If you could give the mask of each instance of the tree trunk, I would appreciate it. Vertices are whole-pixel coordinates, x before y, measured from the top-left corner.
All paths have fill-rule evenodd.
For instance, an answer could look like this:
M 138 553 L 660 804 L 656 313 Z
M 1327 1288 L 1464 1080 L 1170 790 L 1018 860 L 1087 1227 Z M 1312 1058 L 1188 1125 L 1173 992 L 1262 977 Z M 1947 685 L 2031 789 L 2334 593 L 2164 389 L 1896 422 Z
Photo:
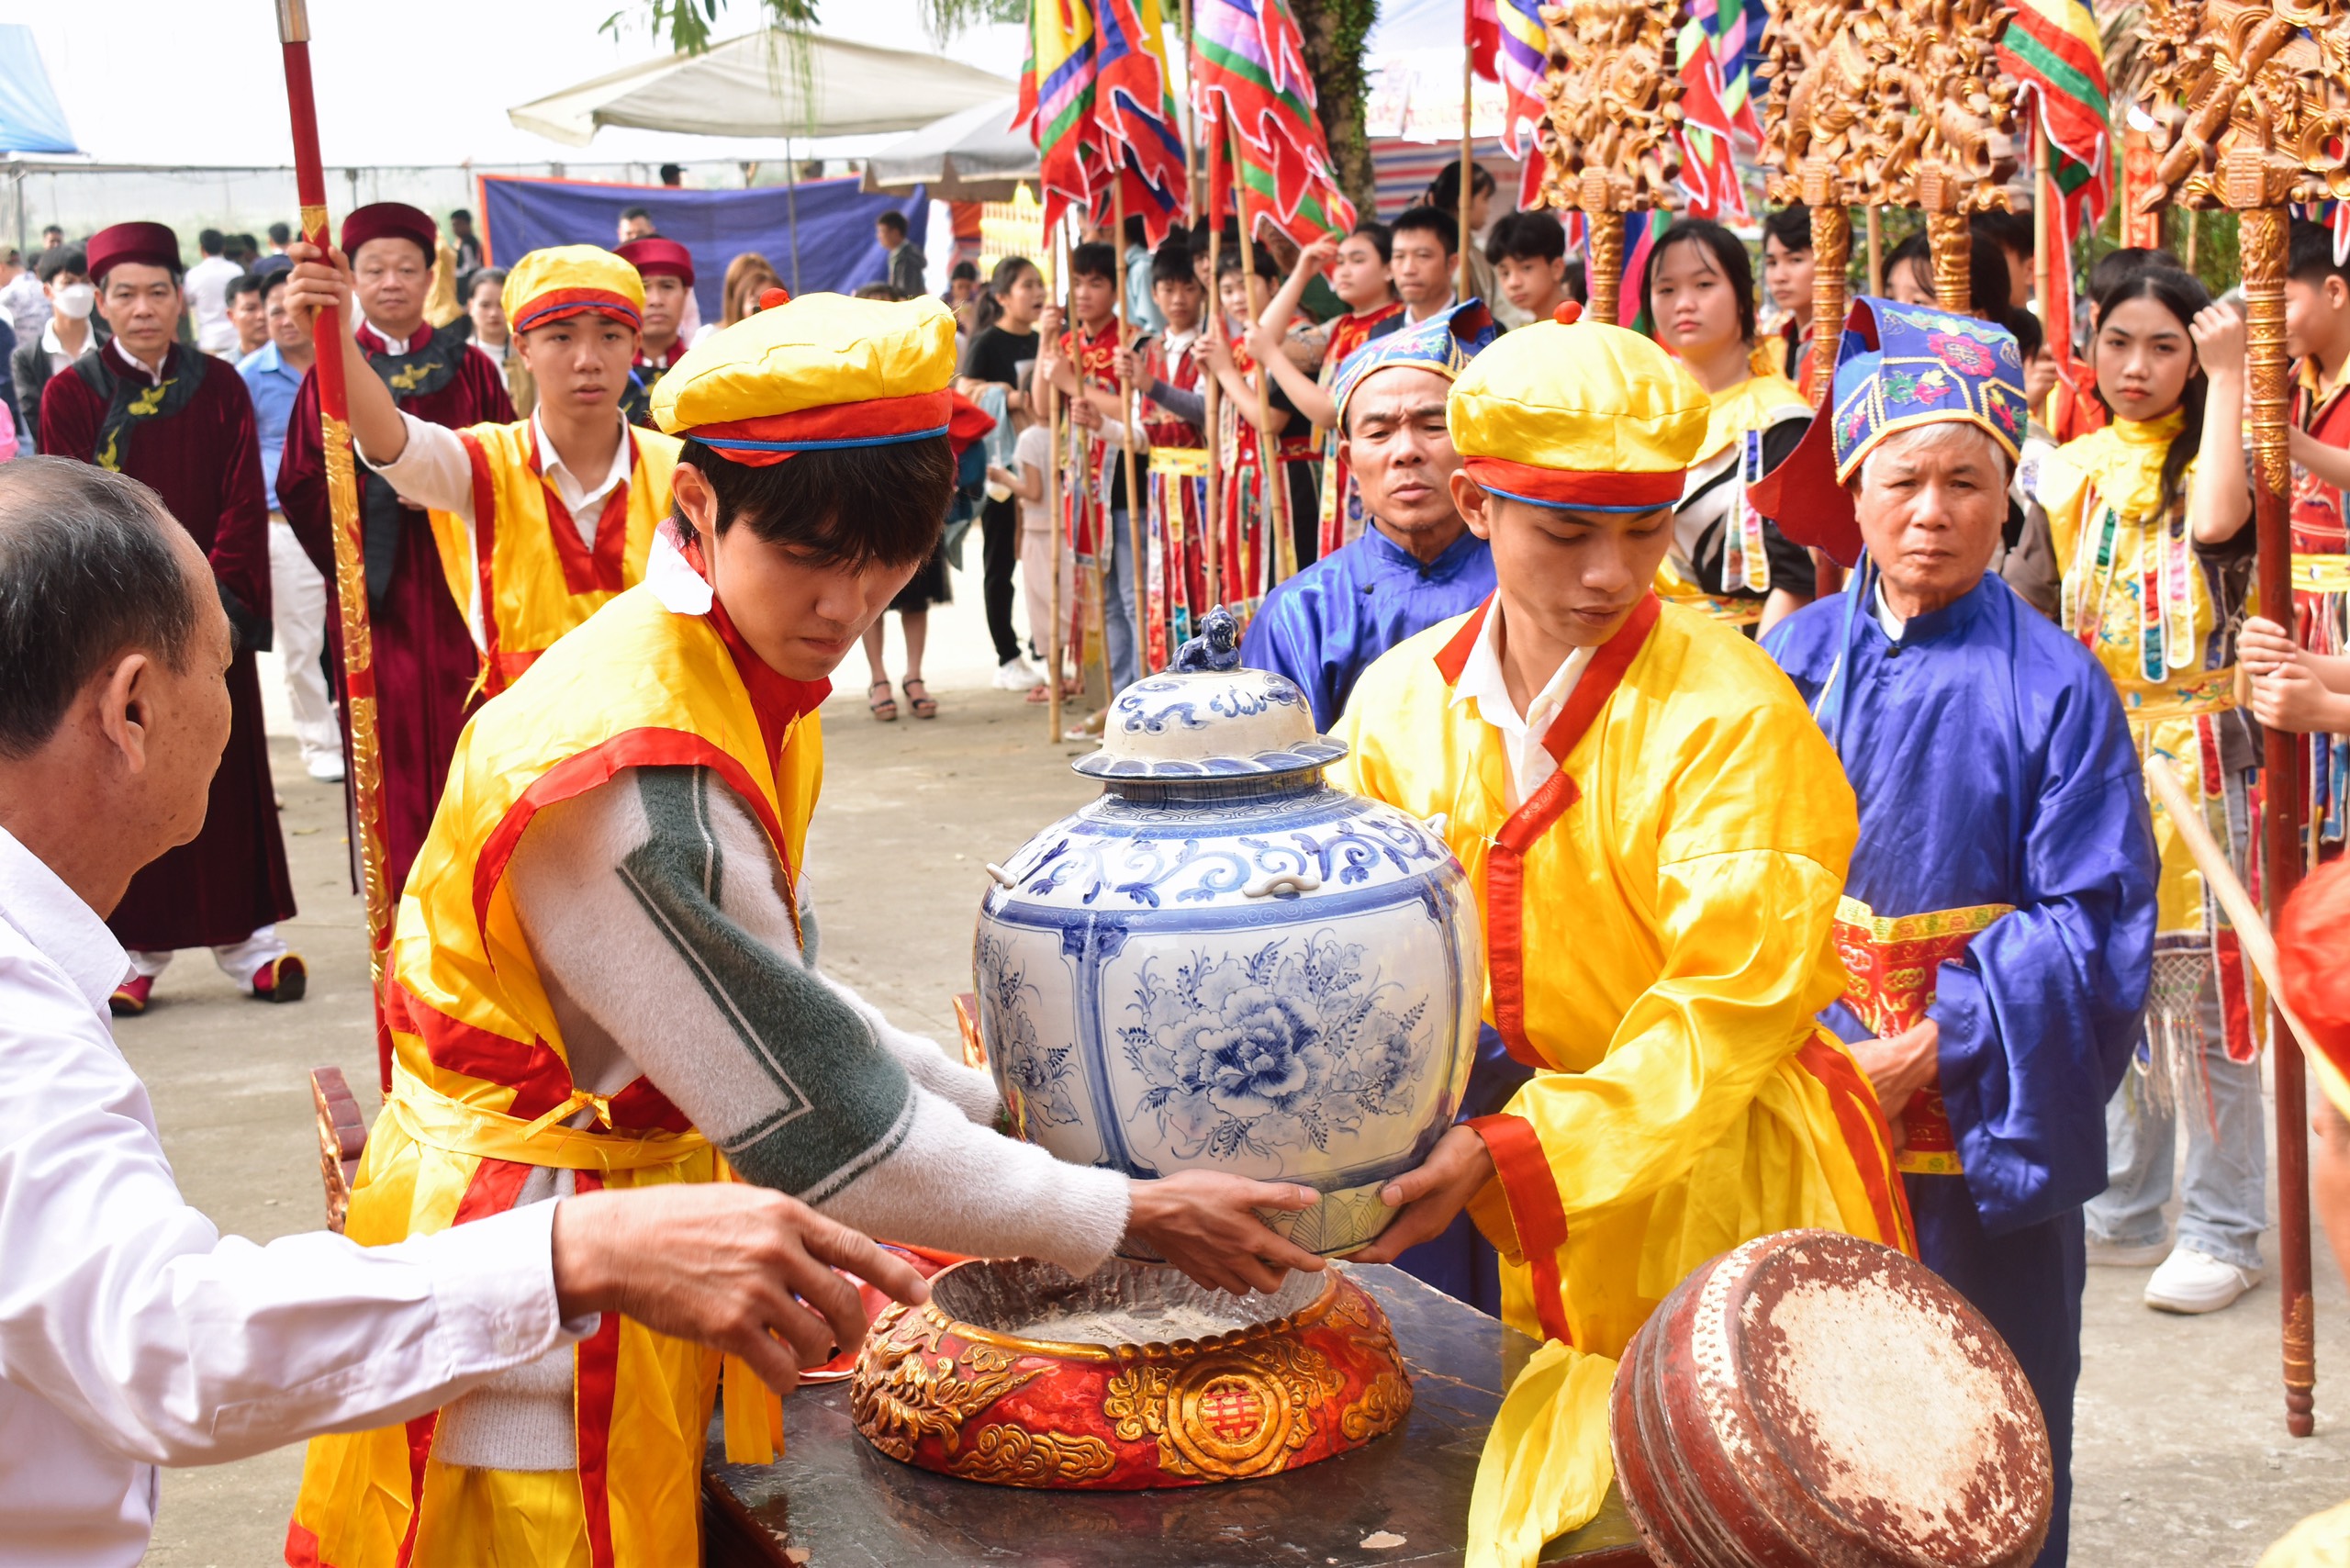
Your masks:
M 1368 89 L 1363 64 L 1364 48 L 1378 10 L 1377 0 L 1294 0 L 1305 59 L 1316 87 L 1318 115 L 1326 130 L 1336 179 L 1366 218 L 1375 210 L 1375 179 L 1364 123 Z

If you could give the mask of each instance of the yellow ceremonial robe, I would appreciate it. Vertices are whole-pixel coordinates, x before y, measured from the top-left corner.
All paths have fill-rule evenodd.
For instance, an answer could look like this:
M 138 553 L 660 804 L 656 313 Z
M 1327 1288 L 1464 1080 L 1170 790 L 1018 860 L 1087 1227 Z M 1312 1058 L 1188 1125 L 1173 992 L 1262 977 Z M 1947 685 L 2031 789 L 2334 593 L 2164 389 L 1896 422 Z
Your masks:
M 2062 573 L 2060 624 L 2083 640 L 2114 682 L 2140 756 L 2165 755 L 2214 842 L 2228 846 L 2240 872 L 2246 861 L 2252 816 L 2241 772 L 2227 766 L 2229 712 L 2237 706 L 2232 623 L 2249 585 L 2250 552 L 2236 552 L 2234 560 L 2199 549 L 2189 536 L 2183 494 L 2196 469 L 2191 460 L 2184 469 L 2181 498 L 2164 510 L 2161 476 L 2165 454 L 2184 418 L 2176 412 L 2154 422 L 2120 420 L 2064 445 L 2027 469 L 2026 487 L 2045 513 Z M 2236 1059 L 2249 1059 L 2255 1047 L 2247 1019 L 2257 1014 L 2233 933 L 2164 805 L 2150 796 L 2161 868 L 2158 883 L 2155 972 L 2146 1021 L 2150 1038 L 2170 1032 L 2188 1039 L 2199 1033 L 2198 998 L 2216 986 Z
M 506 865 L 533 813 L 635 766 L 697 765 L 716 769 L 762 823 L 791 884 L 822 779 L 818 707 L 829 687 L 785 679 L 743 645 L 716 603 L 707 616 L 674 612 L 641 585 L 567 637 L 465 727 L 436 819 L 400 902 L 386 1003 L 397 1051 L 392 1092 L 368 1138 L 345 1229 L 363 1245 L 386 1244 L 511 1207 L 534 1168 L 571 1169 L 577 1190 L 723 1179 L 722 1158 L 643 1077 L 607 1098 L 586 1094 L 570 1079 L 563 1035 L 504 885 Z M 444 1465 L 431 1454 L 437 1412 L 400 1426 L 313 1440 L 289 1531 L 285 1560 L 296 1568 L 693 1568 L 700 1562 L 699 1473 L 720 1369 L 716 1354 L 607 1313 L 599 1330 L 575 1347 L 576 1469 L 521 1473 Z M 736 1424 L 730 1366 L 730 1444 Z
M 629 475 L 607 496 L 588 541 L 543 476 L 533 420 L 475 426 L 457 431 L 471 463 L 474 517 L 470 522 L 453 513 L 431 511 L 429 517 L 450 589 L 474 632 L 483 657 L 482 690 L 495 697 L 559 639 L 643 577 L 655 528 L 671 511 L 671 476 L 683 442 L 660 431 L 624 427 L 631 452 Z
M 1676 506 L 1676 549 L 1659 568 L 1654 588 L 1665 599 L 1736 625 L 1759 624 L 1768 592 L 1775 585 L 1807 598 L 1813 592 L 1813 581 L 1773 584 L 1762 519 L 1744 501 L 1745 479 L 1741 473 L 1723 478 L 1726 470 L 1744 465 L 1746 437 L 1795 419 L 1807 421 L 1813 411 L 1796 384 L 1778 373 L 1759 370 L 1744 382 L 1710 398 L 1706 437 L 1684 481 L 1684 500 Z M 1708 594 L 1695 579 L 1694 566 L 1678 558 L 1687 545 L 1685 511 L 1694 506 L 1707 519 L 1724 513 L 1726 576 L 1753 597 Z
M 1366 671 L 1337 731 L 1351 748 L 1331 780 L 1443 823 L 1476 890 L 1488 945 L 1487 1018 L 1537 1074 L 1482 1131 L 1500 1175 L 1471 1210 L 1502 1254 L 1505 1319 L 1550 1342 L 1511 1392 L 1479 1474 L 1470 1562 L 1531 1562 L 1543 1540 L 1585 1521 L 1606 1490 L 1608 1365 L 1665 1294 L 1704 1260 L 1755 1237 L 1791 1227 L 1824 1226 L 1913 1250 L 1884 1119 L 1863 1075 L 1814 1016 L 1846 988 L 1832 928 L 1858 827 L 1855 804 L 1836 757 L 1783 673 L 1735 630 L 1651 597 L 1587 667 L 1547 740 L 1561 769 L 1513 811 L 1501 735 L 1453 690 L 1492 603 L 1402 643 Z

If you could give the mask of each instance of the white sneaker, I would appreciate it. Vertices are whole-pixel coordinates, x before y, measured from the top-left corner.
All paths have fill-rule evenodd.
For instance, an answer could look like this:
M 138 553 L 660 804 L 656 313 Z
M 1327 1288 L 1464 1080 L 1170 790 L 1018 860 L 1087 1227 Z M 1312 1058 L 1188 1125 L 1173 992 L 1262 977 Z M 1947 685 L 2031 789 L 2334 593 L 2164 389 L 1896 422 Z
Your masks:
M 2215 1312 L 2227 1306 L 2261 1281 L 2261 1272 L 2228 1263 L 2181 1245 L 2153 1272 L 2143 1295 L 2146 1305 L 2158 1310 L 2190 1315 Z
M 327 755 L 309 760 L 306 765 L 306 771 L 312 779 L 325 783 L 340 783 L 345 780 L 345 766 L 339 755 Z
M 2106 1242 L 2092 1238 L 2087 1242 L 2087 1263 L 2091 1266 L 2135 1268 L 2157 1266 L 2172 1254 L 2173 1249 L 2168 1241 L 2132 1245 Z
M 994 689 L 1024 692 L 1038 683 L 1041 678 L 1022 658 L 1016 656 L 999 666 L 992 678 L 991 684 Z

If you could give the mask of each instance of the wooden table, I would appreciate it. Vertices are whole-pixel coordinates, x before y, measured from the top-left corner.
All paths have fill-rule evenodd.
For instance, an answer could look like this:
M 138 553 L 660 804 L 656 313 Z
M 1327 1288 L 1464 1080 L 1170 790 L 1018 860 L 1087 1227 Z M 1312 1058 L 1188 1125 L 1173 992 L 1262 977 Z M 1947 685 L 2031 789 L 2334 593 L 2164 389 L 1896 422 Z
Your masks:
M 1337 1458 L 1259 1481 L 1139 1492 L 1041 1491 L 991 1486 L 922 1472 L 882 1456 L 851 1425 L 845 1382 L 800 1390 L 784 1402 L 787 1456 L 772 1466 L 727 1466 L 714 1435 L 705 1481 L 707 1562 L 715 1568 L 957 1568 L 985 1563 L 1035 1568 L 1343 1568 L 1459 1563 L 1463 1554 L 1472 1484 L 1485 1436 L 1505 1389 L 1536 1347 L 1532 1339 L 1392 1268 L 1373 1265 L 1353 1272 L 1388 1313 L 1412 1376 L 1415 1405 L 1404 1428 Z M 1583 1529 L 1550 1544 L 1539 1561 L 1584 1568 L 1649 1568 L 1613 1491 L 1599 1518 Z M 1375 1548 L 1362 1543 L 1381 1531 L 1402 1543 Z

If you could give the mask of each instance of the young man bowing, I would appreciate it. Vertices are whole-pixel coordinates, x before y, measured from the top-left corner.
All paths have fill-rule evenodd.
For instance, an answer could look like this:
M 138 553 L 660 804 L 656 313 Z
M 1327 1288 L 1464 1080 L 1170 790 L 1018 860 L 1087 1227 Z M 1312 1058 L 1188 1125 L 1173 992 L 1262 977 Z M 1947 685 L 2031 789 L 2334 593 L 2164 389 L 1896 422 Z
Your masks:
M 955 324 L 936 299 L 886 304 L 817 294 L 765 309 L 692 350 L 658 388 L 655 417 L 684 442 L 672 481 L 677 515 L 656 537 L 645 578 L 552 648 L 467 725 L 441 811 L 401 902 L 387 1002 L 397 1051 L 394 1083 L 351 1201 L 348 1234 L 386 1243 L 578 1191 L 718 1180 L 722 1169 L 898 1239 L 992 1256 L 1037 1256 L 1087 1274 L 1126 1236 L 1216 1286 L 1272 1288 L 1286 1268 L 1320 1266 L 1262 1226 L 1252 1208 L 1311 1206 L 1311 1191 L 1196 1171 L 1153 1182 L 1068 1165 L 990 1130 L 1002 1110 L 990 1082 L 816 972 L 814 928 L 800 896 L 802 853 L 823 767 L 818 710 L 834 669 L 937 544 L 955 474 L 948 449 Z M 699 1562 L 699 1470 L 718 1377 L 697 1347 L 610 1315 L 599 1330 L 408 1425 L 315 1440 L 289 1539 L 289 1562 L 357 1568 L 423 1563 L 669 1568 Z M 730 1451 L 761 1453 L 767 1424 L 755 1387 L 727 1373 Z
M 360 458 L 408 504 L 427 509 L 442 571 L 479 651 L 481 691 L 496 696 L 559 638 L 643 577 L 655 525 L 671 510 L 670 476 L 680 446 L 676 437 L 632 426 L 622 415 L 645 299 L 637 268 L 597 246 L 568 246 L 532 252 L 518 261 L 503 286 L 502 308 L 540 395 L 529 420 L 448 429 L 401 409 L 389 388 L 369 374 L 354 334 L 345 333 L 351 423 Z M 349 323 L 350 273 L 299 243 L 288 303 L 307 314 L 336 303 Z
M 2091 655 L 1992 575 L 2027 406 L 2019 347 L 2006 330 L 1971 319 L 1865 298 L 1855 305 L 1843 335 L 1831 409 L 1757 495 L 1768 515 L 1802 518 L 1818 545 L 1859 566 L 1845 593 L 1798 610 L 1764 640 L 1813 709 L 1859 799 L 1861 833 L 1836 923 L 1851 988 L 1824 1016 L 1857 1054 L 1892 1122 L 1922 1259 L 1984 1312 L 2023 1365 L 2046 1419 L 2056 1472 L 2056 1507 L 2040 1564 L 2065 1562 L 2071 1439 L 2086 1261 L 2082 1204 L 2106 1186 L 2105 1105 L 2127 1070 L 2151 973 L 2157 860 L 2136 756 L 2114 687 Z
M 1860 1069 L 1814 1016 L 1844 989 L 1831 927 L 1856 830 L 1852 795 L 1829 748 L 1783 676 L 1736 631 L 1658 599 L 1650 586 L 1672 540 L 1672 509 L 1708 425 L 1707 394 L 1648 338 L 1606 324 L 1550 321 L 1508 332 L 1463 370 L 1449 397 L 1448 427 L 1462 465 L 1450 486 L 1462 518 L 1492 548 L 1497 589 L 1483 607 L 1403 643 L 1365 672 L 1337 733 L 1351 748 L 1332 780 L 1442 823 L 1476 890 L 1487 943 L 1487 1019 L 1532 1076 L 1500 1113 L 1456 1127 L 1384 1195 L 1403 1212 L 1361 1259 L 1380 1262 L 1442 1230 L 1465 1205 L 1502 1251 L 1505 1319 L 1549 1341 L 1513 1386 L 1488 1440 L 1471 1508 L 1472 1562 L 1531 1564 L 1543 1540 L 1593 1516 L 1607 1485 L 1606 1401 L 1616 1356 L 1668 1291 L 1702 1261 L 1754 1237 L 1791 1227 L 1822 1226 L 1906 1248 L 1909 1239 L 1884 1122 Z

